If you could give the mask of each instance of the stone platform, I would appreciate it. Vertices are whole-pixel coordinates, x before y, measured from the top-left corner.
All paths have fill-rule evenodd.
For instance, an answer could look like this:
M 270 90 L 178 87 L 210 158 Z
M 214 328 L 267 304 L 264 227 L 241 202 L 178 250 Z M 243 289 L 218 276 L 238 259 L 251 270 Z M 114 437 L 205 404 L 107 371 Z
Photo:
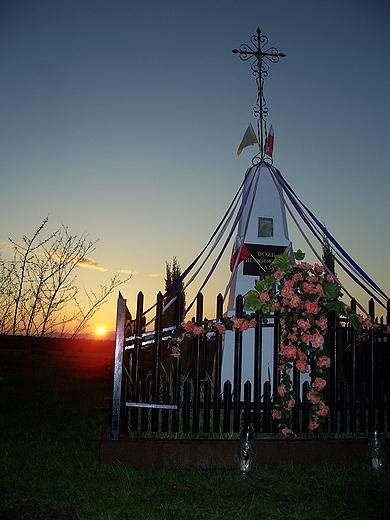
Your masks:
M 181 465 L 202 468 L 210 468 L 214 467 L 227 468 L 236 467 L 235 451 L 236 441 L 232 440 L 162 439 L 130 438 L 128 434 L 122 432 L 119 442 L 110 440 L 110 429 L 108 428 L 101 439 L 99 459 L 101 463 L 109 463 L 117 460 L 123 463 L 130 463 L 136 466 L 152 465 L 161 466 Z M 315 440 L 293 439 L 255 439 L 257 451 L 256 463 L 265 465 L 280 464 L 287 461 L 306 466 L 322 463 L 350 465 L 362 461 L 370 462 L 366 456 L 366 439 L 325 439 Z

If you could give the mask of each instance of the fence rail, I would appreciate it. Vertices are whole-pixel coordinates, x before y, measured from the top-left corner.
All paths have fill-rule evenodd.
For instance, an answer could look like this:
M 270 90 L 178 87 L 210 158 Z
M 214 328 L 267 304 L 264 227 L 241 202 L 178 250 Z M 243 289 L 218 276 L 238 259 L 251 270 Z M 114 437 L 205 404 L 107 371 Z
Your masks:
M 121 294 L 118 300 L 113 386 L 113 401 L 110 439 L 119 440 L 121 431 L 159 435 L 197 434 L 207 436 L 214 434 L 238 434 L 246 424 L 252 424 L 256 434 L 273 434 L 277 432 L 277 425 L 271 416 L 277 394 L 278 378 L 278 358 L 280 327 L 277 316 L 267 324 L 258 323 L 251 340 L 254 344 L 252 364 L 253 372 L 251 380 L 242 381 L 242 366 L 248 339 L 246 332 L 234 331 L 234 338 L 234 371 L 232 380 L 223 380 L 223 336 L 217 332 L 212 338 L 200 334 L 188 340 L 179 358 L 172 357 L 168 348 L 172 326 L 180 323 L 180 297 L 176 302 L 175 323 L 168 327 L 163 324 L 163 296 L 158 293 L 153 331 L 144 332 L 143 295 L 140 291 L 137 300 L 136 318 L 133 319 Z M 330 412 L 321 432 L 337 436 L 354 435 L 366 436 L 376 423 L 382 433 L 389 433 L 389 392 L 390 356 L 388 352 L 389 335 L 383 332 L 383 327 L 371 330 L 359 338 L 353 329 L 333 312 L 328 317 L 329 323 L 325 344 L 332 363 L 327 376 L 326 397 Z M 295 404 L 292 413 L 292 430 L 300 435 L 308 435 L 309 403 L 306 397 L 310 383 L 294 368 L 293 373 Z M 262 340 L 264 329 L 273 327 L 273 344 L 267 347 L 272 370 L 266 380 L 262 379 L 262 366 L 266 352 Z M 203 321 L 203 297 L 200 293 L 197 298 L 196 321 Z M 218 295 L 216 307 L 216 318 L 222 318 L 222 296 Z M 238 295 L 236 303 L 237 318 L 242 311 L 242 297 Z M 369 314 L 374 318 L 374 303 L 369 301 Z M 389 324 L 389 311 L 385 319 Z

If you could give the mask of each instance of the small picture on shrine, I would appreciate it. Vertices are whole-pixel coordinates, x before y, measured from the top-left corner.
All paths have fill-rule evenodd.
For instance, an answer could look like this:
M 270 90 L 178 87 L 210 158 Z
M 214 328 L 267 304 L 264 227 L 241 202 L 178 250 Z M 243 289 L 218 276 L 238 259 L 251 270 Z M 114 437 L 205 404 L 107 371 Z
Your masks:
M 258 237 L 273 237 L 273 219 L 271 218 L 263 217 L 259 217 L 258 222 Z

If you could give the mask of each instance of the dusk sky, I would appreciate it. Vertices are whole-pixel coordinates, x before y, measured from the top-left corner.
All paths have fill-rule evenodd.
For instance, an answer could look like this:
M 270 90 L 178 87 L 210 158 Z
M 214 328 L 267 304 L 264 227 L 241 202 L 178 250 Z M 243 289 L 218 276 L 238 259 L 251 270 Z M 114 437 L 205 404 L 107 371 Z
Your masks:
M 164 289 L 165 262 L 176 256 L 183 271 L 203 248 L 230 204 L 257 149 L 248 147 L 237 157 L 236 150 L 249 123 L 256 124 L 252 109 L 256 100 L 256 84 L 249 65 L 230 51 L 249 41 L 258 27 L 285 57 L 271 66 L 263 88 L 269 111 L 267 125 L 273 124 L 275 135 L 274 164 L 301 199 L 349 253 L 386 293 L 390 294 L 389 264 L 390 178 L 390 5 L 388 0 L 223 0 L 61 0 L 0 0 L 0 93 L 1 105 L 0 164 L 1 168 L 0 243 L 3 257 L 8 255 L 7 236 L 19 242 L 23 235 L 31 236 L 48 214 L 51 232 L 63 223 L 74 233 L 88 232 L 92 239 L 100 238 L 92 258 L 102 269 L 78 269 L 79 285 L 96 289 L 119 269 L 135 273 L 121 290 L 134 314 L 137 292 L 143 290 L 148 307 L 153 303 L 157 292 Z M 224 292 L 229 276 L 230 248 L 204 292 L 208 317 L 214 317 L 216 294 Z M 91 322 L 91 331 L 99 324 L 114 329 L 116 294 Z M 292 222 L 289 226 L 294 248 L 308 249 Z M 191 284 L 186 298 L 190 302 L 208 271 Z M 350 287 L 364 305 L 369 298 Z

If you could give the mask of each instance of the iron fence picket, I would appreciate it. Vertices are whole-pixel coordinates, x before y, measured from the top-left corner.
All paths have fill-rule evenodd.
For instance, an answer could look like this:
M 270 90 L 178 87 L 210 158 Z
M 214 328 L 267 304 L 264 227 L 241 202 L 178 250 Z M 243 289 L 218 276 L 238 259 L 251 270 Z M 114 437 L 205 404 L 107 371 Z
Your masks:
M 183 391 L 183 432 L 187 432 L 186 433 L 190 432 L 190 426 L 191 398 L 191 394 L 190 381 L 187 379 L 184 384 Z
M 202 368 L 201 363 L 202 355 L 201 355 L 203 339 L 202 335 L 198 334 L 191 342 L 191 346 L 194 350 L 193 363 L 194 370 L 191 374 L 193 379 L 193 407 L 192 430 L 195 434 L 199 432 L 200 420 L 200 400 L 201 388 Z M 196 300 L 196 321 L 203 321 L 203 295 L 199 293 Z
M 216 335 L 216 347 L 213 367 L 214 389 L 214 398 L 213 429 L 214 433 L 220 433 L 220 425 L 221 397 L 220 393 L 221 383 L 222 357 L 222 349 L 223 341 L 222 336 L 217 330 Z M 222 294 L 218 294 L 217 298 L 216 313 L 216 319 L 221 321 L 223 314 L 223 298 Z
M 163 313 L 163 296 L 160 291 L 157 296 L 156 305 L 156 309 L 154 335 L 155 344 L 152 353 L 152 358 L 153 368 L 152 375 L 153 381 L 152 385 L 153 395 L 153 403 L 157 404 L 159 400 L 160 384 L 161 359 L 162 341 L 162 335 L 163 323 L 162 319 Z M 158 409 L 152 409 L 152 431 L 158 431 L 158 424 L 159 414 Z
M 209 433 L 210 431 L 211 419 L 211 409 L 212 405 L 211 400 L 211 382 L 208 378 L 204 385 L 204 395 L 203 418 L 203 432 L 205 433 Z
M 340 384 L 340 432 L 344 433 L 347 432 L 348 410 L 348 394 L 347 381 L 343 380 Z
M 168 432 L 169 430 L 169 410 L 167 409 L 162 409 L 161 412 L 161 431 L 164 432 Z M 164 380 L 163 384 L 162 397 L 163 404 L 168 405 L 170 404 L 170 384 L 168 380 Z
M 234 379 L 233 388 L 233 432 L 238 433 L 240 430 L 241 395 L 242 375 L 242 333 L 237 327 L 234 332 L 234 370 L 233 381 Z M 241 295 L 236 296 L 236 318 L 242 318 L 243 303 L 243 299 Z
M 229 380 L 224 383 L 223 398 L 223 433 L 231 433 L 231 421 L 232 399 L 232 394 L 231 383 Z
M 251 419 L 252 403 L 251 399 L 252 387 L 251 383 L 249 380 L 245 382 L 244 387 L 244 392 L 243 415 L 243 422 L 242 427 L 246 427 L 250 425 L 251 425 L 252 421 Z
M 262 430 L 263 433 L 271 433 L 271 409 L 272 405 L 271 398 L 271 386 L 270 381 L 266 381 L 263 386 L 263 406 L 262 408 L 263 412 L 262 417 L 263 421 Z M 261 430 L 255 430 L 258 432 Z
M 261 409 L 261 385 L 262 363 L 262 353 L 263 323 L 258 322 L 255 328 L 254 351 L 254 372 L 253 376 L 254 384 L 253 386 L 254 390 L 254 402 L 253 425 L 256 432 L 260 431 Z
M 337 317 L 335 311 L 331 311 L 328 321 L 329 325 L 329 357 L 331 361 L 330 370 L 329 385 L 327 389 L 327 392 L 330 405 L 329 419 L 330 425 L 330 432 L 334 433 L 337 432 L 337 389 L 338 385 L 337 378 L 337 337 Z

